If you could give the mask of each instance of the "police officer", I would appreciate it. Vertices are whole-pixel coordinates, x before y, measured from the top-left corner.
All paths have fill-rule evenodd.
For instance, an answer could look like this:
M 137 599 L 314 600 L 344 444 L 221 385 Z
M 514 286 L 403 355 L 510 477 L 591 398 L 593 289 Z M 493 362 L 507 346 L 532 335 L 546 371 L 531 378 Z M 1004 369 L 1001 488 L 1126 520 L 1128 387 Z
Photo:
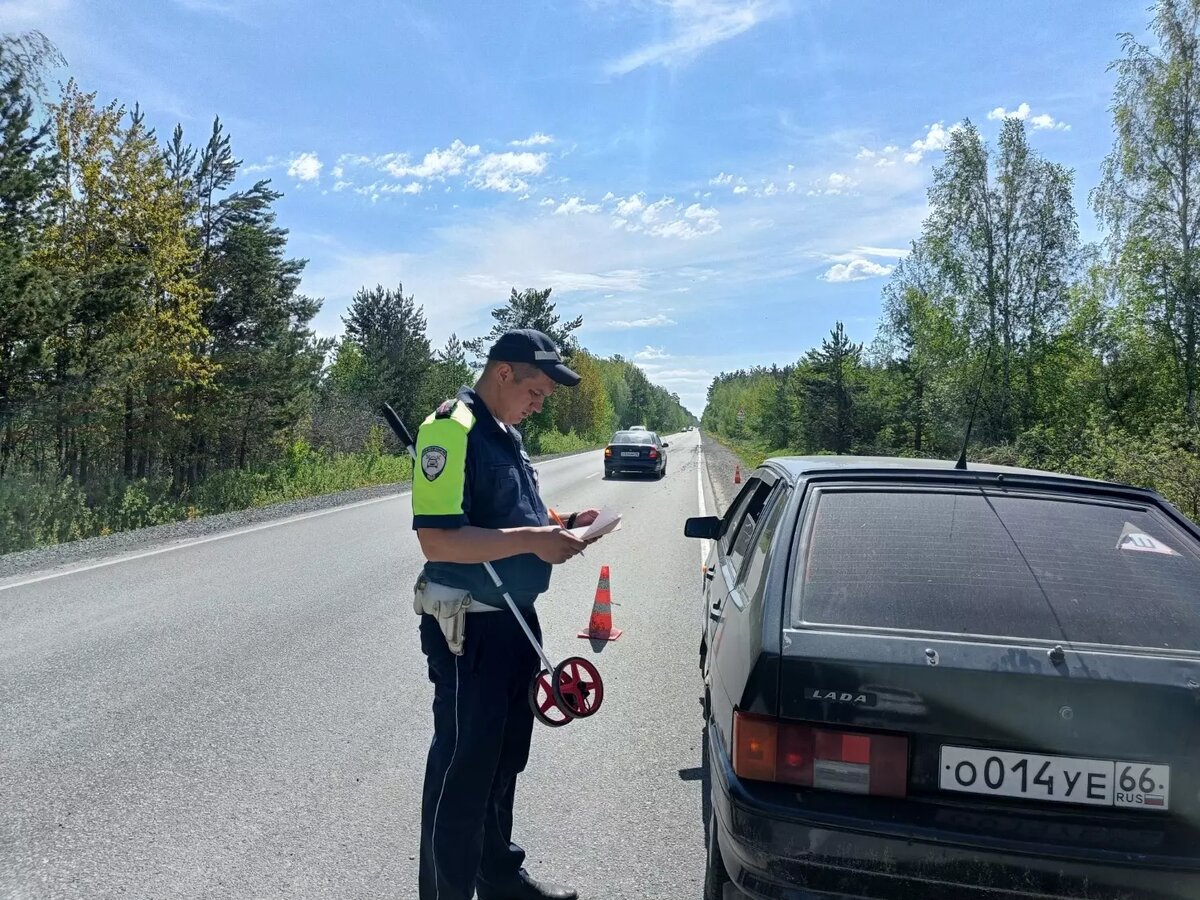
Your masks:
M 523 868 L 525 853 L 512 839 L 515 780 L 527 763 L 533 724 L 528 698 L 529 684 L 541 666 L 535 652 L 481 563 L 490 562 L 535 635 L 542 638 L 533 602 L 549 585 L 551 568 L 577 555 L 586 545 L 558 525 L 552 525 L 538 489 L 538 478 L 514 426 L 538 410 L 558 385 L 577 386 L 581 377 L 565 366 L 552 340 L 536 330 L 512 330 L 499 338 L 476 385 L 441 405 L 420 427 L 417 438 L 417 468 L 413 483 L 413 525 L 427 561 L 414 593 L 422 646 L 434 686 L 434 737 L 428 754 L 423 796 L 419 891 L 420 900 L 469 900 L 477 889 L 480 900 L 571 900 L 576 891 L 536 882 Z M 598 512 L 592 508 L 569 516 L 566 527 L 591 524 Z

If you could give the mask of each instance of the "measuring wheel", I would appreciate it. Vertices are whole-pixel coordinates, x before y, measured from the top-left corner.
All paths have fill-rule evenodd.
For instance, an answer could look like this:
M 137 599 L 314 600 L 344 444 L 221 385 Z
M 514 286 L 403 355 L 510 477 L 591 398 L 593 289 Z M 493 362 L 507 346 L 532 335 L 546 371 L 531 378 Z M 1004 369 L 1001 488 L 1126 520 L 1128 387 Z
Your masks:
M 573 718 L 586 718 L 597 712 L 602 704 L 604 693 L 603 685 L 599 672 L 592 663 L 582 657 L 571 657 L 564 660 L 556 667 L 553 688 L 555 700 L 562 711 Z
M 560 706 L 550 683 L 550 673 L 543 669 L 532 679 L 529 689 L 529 703 L 535 717 L 539 722 L 550 727 L 559 727 L 571 721 L 575 716 L 569 714 Z

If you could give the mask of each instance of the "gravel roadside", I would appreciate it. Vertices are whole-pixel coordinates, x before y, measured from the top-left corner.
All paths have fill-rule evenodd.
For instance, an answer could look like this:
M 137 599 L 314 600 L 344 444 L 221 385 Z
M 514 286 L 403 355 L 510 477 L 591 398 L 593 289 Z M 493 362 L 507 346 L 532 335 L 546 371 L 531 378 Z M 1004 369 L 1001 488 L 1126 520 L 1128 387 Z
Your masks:
M 740 485 L 734 484 L 736 468 L 740 465 L 743 482 L 749 471 L 746 463 L 721 443 L 701 431 L 702 449 L 709 479 L 718 504 L 717 514 L 723 515 L 740 489 Z

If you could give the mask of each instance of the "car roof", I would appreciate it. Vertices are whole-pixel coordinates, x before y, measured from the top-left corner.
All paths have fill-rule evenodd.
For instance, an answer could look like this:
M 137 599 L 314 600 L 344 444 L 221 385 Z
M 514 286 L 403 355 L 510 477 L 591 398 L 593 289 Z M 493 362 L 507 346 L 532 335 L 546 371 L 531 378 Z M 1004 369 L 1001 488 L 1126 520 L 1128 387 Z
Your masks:
M 1026 485 L 1134 501 L 1153 505 L 1166 514 L 1193 536 L 1200 540 L 1200 525 L 1189 518 L 1156 490 L 1123 483 L 1036 469 L 968 462 L 966 470 L 955 470 L 955 461 L 898 457 L 838 455 L 803 456 L 769 456 L 762 464 L 793 482 L 814 478 L 846 476 L 848 480 L 909 479 L 915 481 L 968 482 L 982 475 L 1010 477 L 1014 482 L 1022 482 Z
M 835 472 L 888 474 L 895 471 L 943 475 L 956 473 L 956 461 L 940 459 L 876 456 L 832 455 L 810 456 L 776 456 L 765 460 L 781 468 L 794 478 Z M 966 470 L 960 474 L 978 473 L 999 474 L 1059 481 L 1068 481 L 1084 485 L 1089 484 L 1108 488 L 1129 486 L 1103 480 L 1049 471 L 968 461 Z

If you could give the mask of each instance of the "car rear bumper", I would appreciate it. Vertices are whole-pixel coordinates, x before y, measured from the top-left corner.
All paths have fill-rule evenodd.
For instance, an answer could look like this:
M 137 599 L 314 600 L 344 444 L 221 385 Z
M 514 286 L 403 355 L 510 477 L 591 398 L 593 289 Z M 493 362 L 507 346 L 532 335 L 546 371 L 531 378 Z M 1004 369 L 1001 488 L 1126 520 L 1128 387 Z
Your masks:
M 641 459 L 628 458 L 622 459 L 605 460 L 605 470 L 612 472 L 620 471 L 625 472 L 639 472 L 646 473 L 657 472 L 662 464 L 662 459 Z
M 719 846 L 727 872 L 745 895 L 756 900 L 1023 900 L 1048 900 L 1052 898 L 1086 898 L 1092 900 L 1192 900 L 1200 896 L 1200 871 L 1093 862 L 980 848 L 923 835 L 906 838 L 866 832 L 828 819 L 798 805 L 785 807 L 765 802 L 750 793 L 734 775 L 727 755 L 709 728 L 712 792 Z

